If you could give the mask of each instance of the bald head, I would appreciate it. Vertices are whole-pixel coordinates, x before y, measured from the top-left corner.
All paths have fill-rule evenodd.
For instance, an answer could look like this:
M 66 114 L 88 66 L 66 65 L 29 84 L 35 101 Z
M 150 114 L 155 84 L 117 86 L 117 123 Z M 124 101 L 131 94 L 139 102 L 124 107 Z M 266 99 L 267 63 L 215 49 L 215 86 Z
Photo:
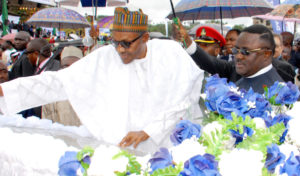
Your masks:
M 21 31 L 17 33 L 14 39 L 14 41 L 15 49 L 19 51 L 24 51 L 22 50 L 26 49 L 26 45 L 29 43 L 30 39 L 30 35 L 29 33 L 24 31 Z
M 40 38 L 36 38 L 38 39 L 35 39 L 29 42 L 27 49 L 27 51 L 38 51 L 42 56 L 47 58 L 50 57 L 51 53 L 51 46 L 48 42 L 47 40 Z

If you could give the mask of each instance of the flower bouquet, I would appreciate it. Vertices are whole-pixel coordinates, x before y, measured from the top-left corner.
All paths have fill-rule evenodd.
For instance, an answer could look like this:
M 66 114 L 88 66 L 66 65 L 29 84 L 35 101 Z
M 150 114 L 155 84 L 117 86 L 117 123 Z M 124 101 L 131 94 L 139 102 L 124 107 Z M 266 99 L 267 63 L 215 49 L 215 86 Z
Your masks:
M 277 175 L 300 176 L 300 156 L 299 151 L 300 141 L 298 125 L 300 121 L 297 117 L 292 118 L 287 112 L 293 108 L 293 105 L 299 97 L 300 93 L 297 87 L 291 83 L 276 83 L 269 88 L 265 87 L 265 94 L 260 94 L 256 93 L 251 89 L 247 91 L 238 89 L 234 83 L 227 83 L 227 80 L 214 75 L 208 78 L 205 88 L 205 104 L 208 110 L 208 118 L 204 120 L 203 126 L 199 125 L 187 120 L 183 120 L 178 123 L 172 133 L 170 139 L 175 146 L 168 149 L 163 147 L 150 158 L 144 157 L 142 165 L 137 161 L 141 159 L 121 150 L 113 159 L 117 160 L 122 157 L 127 159 L 124 169 L 115 171 L 115 175 L 119 176 L 132 175 L 155 176 L 173 175 L 176 176 L 242 176 L 270 176 Z M 91 168 L 93 163 L 91 159 Z

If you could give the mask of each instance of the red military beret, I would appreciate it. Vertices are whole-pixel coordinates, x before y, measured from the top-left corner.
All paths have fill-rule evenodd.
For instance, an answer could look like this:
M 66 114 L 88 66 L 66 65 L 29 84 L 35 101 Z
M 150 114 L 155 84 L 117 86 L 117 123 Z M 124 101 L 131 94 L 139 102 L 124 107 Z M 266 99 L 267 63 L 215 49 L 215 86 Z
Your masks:
M 198 28 L 196 32 L 196 38 L 195 42 L 208 43 L 219 43 L 220 47 L 224 46 L 226 42 L 224 37 L 215 29 L 211 27 L 207 26 L 202 26 Z

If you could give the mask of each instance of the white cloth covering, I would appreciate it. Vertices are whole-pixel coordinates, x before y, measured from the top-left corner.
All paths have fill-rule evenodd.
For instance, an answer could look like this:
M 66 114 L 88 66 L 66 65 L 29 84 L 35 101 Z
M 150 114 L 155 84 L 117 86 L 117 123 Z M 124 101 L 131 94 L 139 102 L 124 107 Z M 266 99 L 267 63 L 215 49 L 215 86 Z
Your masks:
M 150 141 L 156 146 L 161 146 L 166 137 L 169 142 L 169 137 L 166 136 L 178 121 L 182 118 L 192 118 L 201 116 L 199 109 L 198 103 L 203 76 L 203 71 L 199 69 L 187 53 L 178 43 L 168 40 L 160 40 L 156 39 L 147 42 L 147 53 L 145 58 L 141 59 L 137 59 L 128 64 L 123 64 L 121 59 L 113 46 L 109 45 L 98 49 L 66 69 L 55 72 L 45 72 L 39 75 L 25 78 L 21 78 L 2 84 L 4 94 L 4 98 L 0 105 L 1 109 L 5 114 L 16 113 L 22 110 L 32 107 L 68 99 L 82 122 L 92 134 L 100 140 L 104 141 L 111 144 L 118 144 L 125 135 L 130 131 L 137 131 L 144 130 L 150 137 Z

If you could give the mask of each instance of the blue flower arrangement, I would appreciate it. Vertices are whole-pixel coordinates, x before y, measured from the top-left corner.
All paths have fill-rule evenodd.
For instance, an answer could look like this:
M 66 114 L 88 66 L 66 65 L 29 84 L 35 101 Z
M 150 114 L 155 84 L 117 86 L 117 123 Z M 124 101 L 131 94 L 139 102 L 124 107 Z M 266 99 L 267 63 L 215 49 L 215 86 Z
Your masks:
M 288 158 L 281 150 L 281 143 L 288 143 L 286 138 L 289 128 L 289 121 L 293 118 L 285 114 L 285 110 L 291 109 L 296 100 L 299 98 L 300 93 L 297 87 L 291 83 L 281 83 L 277 82 L 269 88 L 265 87 L 265 94 L 259 94 L 255 92 L 250 88 L 248 91 L 238 89 L 234 83 L 228 83 L 226 79 L 214 75 L 208 78 L 204 93 L 206 94 L 205 104 L 211 115 L 218 118 L 212 118 L 211 123 L 202 126 L 187 120 L 181 120 L 175 127 L 170 136 L 170 139 L 174 146 L 172 149 L 162 148 L 152 156 L 148 163 L 149 165 L 146 169 L 139 164 L 135 156 L 124 151 L 116 155 L 114 159 L 123 156 L 127 157 L 129 161 L 125 171 L 121 172 L 115 171 L 116 176 L 134 175 L 153 176 L 171 175 L 178 176 L 222 176 L 243 175 L 253 170 L 257 171 L 255 175 L 260 175 L 267 176 L 285 174 L 289 176 L 300 176 L 300 155 L 295 156 L 292 151 Z M 76 174 L 77 170 L 82 170 L 82 165 L 89 164 L 89 155 L 76 160 L 76 152 L 66 152 L 59 163 L 60 171 L 60 175 L 69 175 Z M 255 160 L 257 164 L 248 164 L 245 170 L 239 171 L 237 164 L 246 165 L 242 162 L 239 162 L 239 155 L 246 160 Z M 178 154 L 184 155 L 190 152 L 186 145 L 199 149 L 196 154 L 190 155 L 182 161 L 178 160 Z M 235 165 L 230 164 L 232 158 L 236 159 Z M 258 125 L 258 121 L 262 122 L 264 126 Z

